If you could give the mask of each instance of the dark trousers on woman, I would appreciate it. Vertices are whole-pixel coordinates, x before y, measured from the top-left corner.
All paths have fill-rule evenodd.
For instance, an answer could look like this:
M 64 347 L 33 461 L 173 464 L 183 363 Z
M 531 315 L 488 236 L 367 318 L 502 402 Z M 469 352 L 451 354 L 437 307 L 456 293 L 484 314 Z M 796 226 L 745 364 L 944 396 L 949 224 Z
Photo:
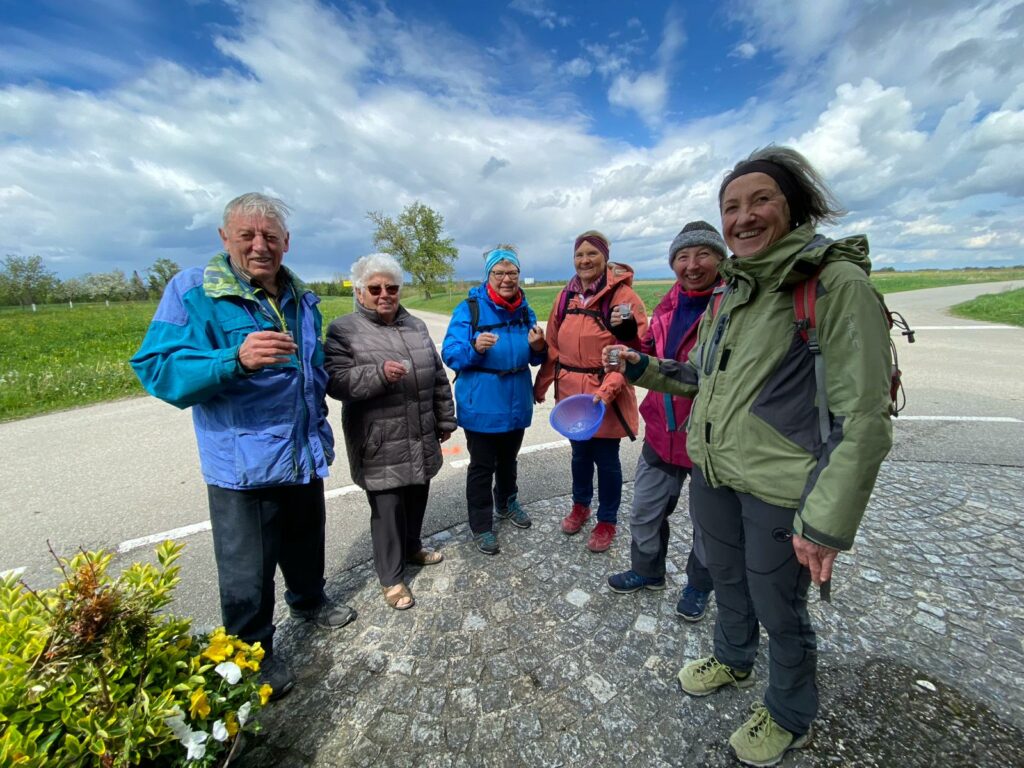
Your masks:
M 795 510 L 770 504 L 727 487 L 711 488 L 696 465 L 692 472 L 690 504 L 702 533 L 707 568 L 711 571 L 718 606 L 713 651 L 719 661 L 742 672 L 752 669 L 758 649 L 759 624 L 765 626 L 769 639 L 769 679 L 764 701 L 769 713 L 782 727 L 799 736 L 807 732 L 818 710 L 816 681 L 816 640 L 806 607 L 810 572 L 798 562 L 790 540 Z
M 572 476 L 572 501 L 589 507 L 593 499 L 594 470 L 596 465 L 598 480 L 598 495 L 599 505 L 596 516 L 598 521 L 617 525 L 617 514 L 621 502 L 622 474 L 619 456 L 620 438 L 592 438 L 585 441 L 570 441 L 572 450 L 571 470 Z
M 670 531 L 669 518 L 676 508 L 683 484 L 690 472 L 688 468 L 667 463 L 645 441 L 634 473 L 634 493 L 630 519 L 631 545 L 631 569 L 646 578 L 662 578 L 665 574 Z M 707 593 L 714 588 L 709 571 L 702 565 L 703 546 L 697 525 L 693 523 L 693 544 L 690 550 L 686 566 L 688 585 Z
M 510 498 L 517 494 L 517 457 L 523 441 L 525 430 L 521 429 L 500 433 L 486 433 L 464 430 L 471 461 L 467 473 L 466 493 L 469 525 L 474 535 L 493 530 L 493 508 L 505 509 Z
M 429 491 L 429 483 L 405 486 L 381 491 L 366 491 L 371 511 L 370 527 L 375 569 L 382 586 L 391 587 L 403 581 L 406 561 L 422 548 L 421 533 Z
M 273 615 L 275 595 L 274 579 L 276 568 L 280 567 L 286 586 L 285 598 L 289 606 L 302 610 L 315 608 L 324 602 L 325 505 L 322 479 L 307 484 L 281 486 L 249 490 L 235 490 L 208 485 L 208 499 L 218 577 L 222 618 L 226 631 L 249 643 L 259 642 L 269 655 L 273 653 Z

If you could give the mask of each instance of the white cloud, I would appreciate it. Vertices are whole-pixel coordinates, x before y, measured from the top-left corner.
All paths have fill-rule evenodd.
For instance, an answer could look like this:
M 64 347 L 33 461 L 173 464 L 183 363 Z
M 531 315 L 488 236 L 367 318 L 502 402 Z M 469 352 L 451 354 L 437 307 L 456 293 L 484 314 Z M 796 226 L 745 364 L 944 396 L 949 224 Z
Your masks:
M 509 4 L 509 8 L 534 18 L 543 28 L 552 29 L 569 26 L 572 22 L 571 17 L 562 15 L 551 9 L 544 0 L 514 0 Z
M 840 2 L 810 3 L 767 3 L 762 33 L 741 36 L 780 72 L 742 105 L 694 121 L 672 91 L 685 30 L 669 17 L 656 51 L 625 33 L 613 44 L 583 44 L 580 56 L 560 65 L 556 54 L 531 56 L 527 48 L 489 48 L 445 28 L 401 18 L 386 9 L 342 11 L 313 2 L 263 2 L 239 7 L 238 25 L 223 29 L 216 43 L 232 65 L 215 72 L 195 72 L 178 63 L 158 60 L 115 86 L 88 93 L 33 83 L 0 87 L 0 253 L 40 254 L 63 275 L 145 267 L 163 255 L 184 264 L 202 263 L 219 244 L 215 232 L 222 205 L 235 194 L 252 189 L 276 193 L 293 205 L 291 264 L 308 279 L 335 275 L 372 248 L 368 209 L 395 213 L 415 199 L 439 209 L 465 256 L 460 272 L 476 275 L 481 248 L 504 239 L 521 245 L 526 268 L 548 277 L 567 275 L 572 235 L 594 225 L 611 235 L 615 257 L 664 275 L 663 249 L 682 224 L 695 217 L 717 222 L 716 193 L 724 171 L 755 147 L 774 141 L 793 144 L 808 155 L 853 213 L 829 233 L 868 232 L 879 264 L 964 264 L 975 260 L 1020 262 L 1024 213 L 1024 88 L 1017 56 L 1005 54 L 1007 2 L 986 3 L 970 15 L 951 4 L 942 8 L 956 22 L 939 34 L 939 15 L 915 0 L 896 9 L 872 3 L 873 14 Z M 603 79 L 611 105 L 638 114 L 655 129 L 642 147 L 605 134 L 573 90 L 594 73 Z M 509 95 L 507 59 L 535 62 L 535 69 L 514 71 L 528 80 Z M 960 61 L 971 39 L 988 37 L 995 45 L 973 62 Z M 795 41 L 793 49 L 772 48 L 772 40 Z
M 758 52 L 758 48 L 753 44 L 748 41 L 739 44 L 734 47 L 730 53 L 731 56 L 743 59 L 752 59 Z
M 581 57 L 577 57 L 560 66 L 560 71 L 572 77 L 580 78 L 589 76 L 593 72 L 594 68 L 593 64 L 589 61 Z

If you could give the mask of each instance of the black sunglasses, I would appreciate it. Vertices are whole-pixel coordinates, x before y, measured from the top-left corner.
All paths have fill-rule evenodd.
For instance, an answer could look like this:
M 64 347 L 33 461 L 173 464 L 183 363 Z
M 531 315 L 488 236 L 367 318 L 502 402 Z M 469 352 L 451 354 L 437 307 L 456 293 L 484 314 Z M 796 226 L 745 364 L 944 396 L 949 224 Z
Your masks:
M 367 285 L 366 290 L 373 296 L 380 296 L 382 289 L 386 290 L 386 293 L 391 296 L 397 295 L 400 289 L 400 286 L 396 284 L 389 284 L 385 285 Z

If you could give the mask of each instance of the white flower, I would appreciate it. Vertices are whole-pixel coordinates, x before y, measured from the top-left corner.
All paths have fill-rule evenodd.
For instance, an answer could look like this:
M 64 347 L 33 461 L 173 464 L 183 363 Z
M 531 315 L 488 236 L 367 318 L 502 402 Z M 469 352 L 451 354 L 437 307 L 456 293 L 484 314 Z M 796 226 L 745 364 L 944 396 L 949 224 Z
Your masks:
M 218 741 L 223 742 L 228 739 L 229 735 L 226 725 L 223 720 L 218 720 L 213 724 L 212 731 L 212 737 Z
M 228 683 L 233 685 L 239 682 L 241 678 L 241 669 L 236 663 L 229 661 L 219 663 L 214 670 L 223 677 Z
M 187 760 L 198 760 L 205 756 L 206 749 L 205 742 L 209 735 L 203 731 L 190 731 L 187 739 L 182 739 L 183 743 L 187 750 Z
M 251 702 L 246 702 L 238 709 L 237 716 L 238 722 L 240 727 L 244 726 L 250 715 L 252 705 Z
M 171 716 L 165 718 L 165 723 L 175 737 L 184 743 L 191 731 L 184 719 L 184 714 L 180 708 L 175 707 Z

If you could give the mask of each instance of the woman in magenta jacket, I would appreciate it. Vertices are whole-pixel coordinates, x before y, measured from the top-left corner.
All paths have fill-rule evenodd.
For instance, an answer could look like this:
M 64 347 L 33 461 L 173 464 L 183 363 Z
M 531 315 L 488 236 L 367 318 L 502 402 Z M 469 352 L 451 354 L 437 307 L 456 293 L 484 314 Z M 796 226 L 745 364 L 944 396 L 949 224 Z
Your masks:
M 692 403 L 692 399 L 650 391 L 639 408 L 645 422 L 645 438 L 635 475 L 633 504 L 630 517 L 631 547 L 631 569 L 608 577 L 609 587 L 616 592 L 629 593 L 644 589 L 665 590 L 665 566 L 670 530 L 668 520 L 678 502 L 682 486 L 690 471 L 691 462 L 686 450 L 685 427 Z M 726 256 L 726 246 L 720 234 L 712 225 L 702 221 L 687 223 L 669 247 L 669 264 L 678 279 L 654 310 L 649 328 L 641 343 L 642 352 L 658 357 L 685 361 L 696 339 L 697 326 L 718 281 L 718 264 Z M 701 560 L 702 546 L 694 526 L 694 541 L 686 565 L 687 583 L 675 610 L 689 622 L 703 619 L 707 601 L 713 587 L 711 577 Z

